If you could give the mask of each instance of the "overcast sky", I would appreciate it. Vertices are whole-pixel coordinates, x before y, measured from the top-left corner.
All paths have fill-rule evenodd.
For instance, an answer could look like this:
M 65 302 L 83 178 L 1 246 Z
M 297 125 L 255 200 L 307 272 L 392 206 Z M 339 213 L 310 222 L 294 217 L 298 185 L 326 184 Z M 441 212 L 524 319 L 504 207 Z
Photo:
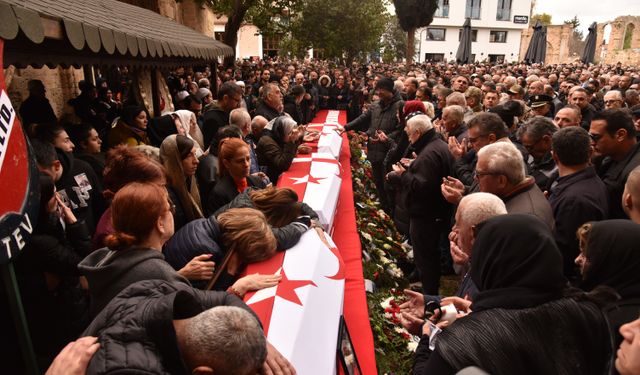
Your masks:
M 565 20 L 572 19 L 576 14 L 581 23 L 579 29 L 583 30 L 584 36 L 588 33 L 587 29 L 592 22 L 602 22 L 612 20 L 619 16 L 626 15 L 631 15 L 640 16 L 640 0 L 541 0 L 537 0 L 534 14 L 539 13 L 547 13 L 552 15 L 552 24 L 560 24 Z

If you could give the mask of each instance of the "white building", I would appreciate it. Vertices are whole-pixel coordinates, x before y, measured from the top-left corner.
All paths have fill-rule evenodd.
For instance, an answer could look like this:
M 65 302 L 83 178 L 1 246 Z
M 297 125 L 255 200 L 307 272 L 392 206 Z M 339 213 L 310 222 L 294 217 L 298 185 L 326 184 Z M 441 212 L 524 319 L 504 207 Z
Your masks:
M 430 60 L 435 61 L 451 61 L 455 59 L 461 33 L 466 17 L 471 17 L 472 39 L 472 61 L 509 62 L 520 60 L 519 52 L 522 30 L 527 29 L 531 8 L 531 0 L 439 0 L 439 8 L 436 12 L 432 24 L 416 31 L 416 37 L 419 41 L 418 48 L 418 61 Z

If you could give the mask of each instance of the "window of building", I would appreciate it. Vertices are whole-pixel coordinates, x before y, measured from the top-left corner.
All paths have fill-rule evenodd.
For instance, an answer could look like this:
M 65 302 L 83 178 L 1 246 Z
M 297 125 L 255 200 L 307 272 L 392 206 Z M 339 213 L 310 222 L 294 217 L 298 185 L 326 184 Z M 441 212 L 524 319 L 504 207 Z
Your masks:
M 472 37 L 472 42 L 477 42 L 477 36 L 478 30 L 476 29 L 472 29 L 471 35 Z M 462 29 L 459 29 L 458 40 L 459 41 L 461 40 L 462 34 Z
M 219 41 L 223 41 L 224 33 L 225 32 L 214 32 L 214 39 Z
M 426 53 L 425 52 L 425 56 L 424 61 L 426 62 L 430 61 L 431 62 L 443 62 L 444 60 L 444 54 Z
M 427 31 L 427 41 L 445 41 L 446 29 L 442 28 L 428 28 Z
M 507 35 L 507 31 L 490 31 L 490 37 L 489 42 L 492 43 L 506 43 Z
M 449 0 L 438 0 L 438 8 L 434 14 L 434 17 L 448 18 L 449 14 Z
M 466 5 L 465 18 L 478 19 L 480 19 L 481 5 L 481 0 L 466 0 Z
M 490 64 L 491 63 L 500 64 L 504 63 L 505 57 L 505 55 L 490 54 L 488 55 L 489 59 Z
M 501 21 L 510 21 L 511 4 L 512 0 L 498 0 L 497 9 L 496 20 Z
M 263 36 L 263 54 L 268 56 L 273 57 L 277 56 L 282 38 L 282 36 L 278 34 L 270 37 Z

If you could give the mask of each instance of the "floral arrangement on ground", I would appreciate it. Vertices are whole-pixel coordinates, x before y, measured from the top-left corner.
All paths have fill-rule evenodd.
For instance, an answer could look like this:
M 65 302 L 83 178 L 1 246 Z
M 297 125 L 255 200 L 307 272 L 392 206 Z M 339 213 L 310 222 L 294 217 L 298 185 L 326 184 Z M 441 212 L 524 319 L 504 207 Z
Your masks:
M 402 290 L 410 285 L 404 273 L 409 270 L 412 261 L 410 249 L 403 245 L 402 235 L 398 232 L 392 220 L 380 206 L 373 180 L 371 167 L 363 151 L 366 138 L 358 134 L 350 134 L 349 139 L 352 158 L 351 164 L 357 227 L 362 245 L 364 277 L 367 281 L 367 297 L 370 319 L 376 351 L 376 360 L 379 374 L 410 374 L 418 338 L 411 335 L 398 323 L 399 304 L 403 302 Z

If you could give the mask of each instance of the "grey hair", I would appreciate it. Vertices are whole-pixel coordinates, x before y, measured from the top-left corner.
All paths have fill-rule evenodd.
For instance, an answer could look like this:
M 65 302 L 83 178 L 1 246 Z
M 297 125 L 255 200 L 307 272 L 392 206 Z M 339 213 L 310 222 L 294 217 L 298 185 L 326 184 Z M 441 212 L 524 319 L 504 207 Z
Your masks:
M 251 117 L 247 110 L 243 108 L 236 108 L 231 111 L 229 117 L 229 124 L 234 125 L 241 129 L 246 128 L 247 124 L 251 124 Z
M 624 101 L 624 99 L 621 91 L 617 90 L 611 90 L 604 94 L 605 99 L 607 96 L 614 97 L 614 99 Z
M 453 92 L 447 96 L 446 99 L 446 106 L 457 105 L 461 106 L 461 107 L 465 108 L 467 104 L 466 99 L 464 94 L 459 92 Z
M 498 197 L 496 195 L 484 192 L 477 192 L 463 197 L 459 204 L 458 210 L 460 210 L 460 220 L 469 225 L 476 225 L 489 219 L 495 216 L 507 214 L 507 210 L 503 201 Z
M 261 98 L 262 100 L 266 100 L 269 94 L 273 93 L 271 92 L 277 92 L 275 93 L 281 94 L 279 87 L 274 83 L 270 83 L 263 85 L 261 88 Z
M 527 134 L 532 137 L 535 142 L 537 142 L 542 139 L 543 136 L 548 135 L 552 136 L 559 128 L 554 124 L 552 120 L 547 117 L 541 116 L 535 116 L 530 119 L 518 129 L 518 139 L 521 139 L 524 134 Z
M 433 125 L 430 119 L 427 115 L 417 115 L 407 120 L 407 127 L 411 130 L 415 131 L 421 134 L 425 133 L 433 128 Z
M 446 106 L 443 110 L 443 112 L 446 112 L 456 120 L 456 123 L 461 124 L 464 120 L 464 115 L 465 111 L 463 107 L 458 105 L 452 105 L 450 106 Z
M 184 330 L 184 340 L 187 357 L 193 360 L 196 366 L 211 366 L 215 373 L 238 375 L 256 374 L 264 362 L 267 354 L 266 341 L 263 330 L 255 317 L 245 310 L 234 306 L 218 306 L 207 310 L 188 320 Z
M 487 159 L 489 172 L 502 174 L 506 176 L 510 184 L 516 185 L 522 182 L 525 177 L 525 167 L 522 155 L 514 145 L 510 142 L 496 142 L 482 148 L 478 153 L 478 159 L 482 157 Z

